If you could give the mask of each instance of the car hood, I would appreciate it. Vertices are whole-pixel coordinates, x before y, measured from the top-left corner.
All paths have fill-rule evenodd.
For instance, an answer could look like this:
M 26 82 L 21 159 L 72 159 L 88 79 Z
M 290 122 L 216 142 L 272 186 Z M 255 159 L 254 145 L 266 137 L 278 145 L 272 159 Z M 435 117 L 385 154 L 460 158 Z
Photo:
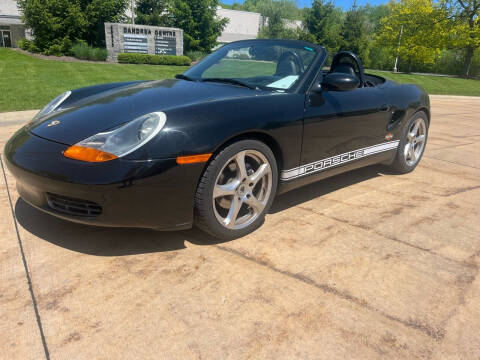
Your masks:
M 158 111 L 166 112 L 168 124 L 168 110 L 184 107 L 203 102 L 212 102 L 225 100 L 233 98 L 257 96 L 265 92 L 241 87 L 218 83 L 205 83 L 171 79 L 170 80 L 152 81 L 144 82 L 112 89 L 81 98 L 70 102 L 66 101 L 59 110 L 27 125 L 28 131 L 43 138 L 68 145 L 72 145 L 95 134 L 118 126 L 145 114 Z

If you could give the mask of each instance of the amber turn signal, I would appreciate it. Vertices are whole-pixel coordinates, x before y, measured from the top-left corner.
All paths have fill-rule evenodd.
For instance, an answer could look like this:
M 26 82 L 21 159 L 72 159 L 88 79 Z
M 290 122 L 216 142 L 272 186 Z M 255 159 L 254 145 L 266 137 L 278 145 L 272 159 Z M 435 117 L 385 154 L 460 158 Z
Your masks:
M 88 162 L 104 162 L 116 159 L 117 157 L 116 155 L 106 152 L 101 151 L 93 148 L 89 148 L 76 145 L 73 145 L 67 149 L 64 153 L 65 157 L 77 160 Z
M 183 164 L 202 163 L 208 161 L 212 154 L 208 154 L 195 155 L 187 156 L 181 156 L 176 159 L 177 164 Z

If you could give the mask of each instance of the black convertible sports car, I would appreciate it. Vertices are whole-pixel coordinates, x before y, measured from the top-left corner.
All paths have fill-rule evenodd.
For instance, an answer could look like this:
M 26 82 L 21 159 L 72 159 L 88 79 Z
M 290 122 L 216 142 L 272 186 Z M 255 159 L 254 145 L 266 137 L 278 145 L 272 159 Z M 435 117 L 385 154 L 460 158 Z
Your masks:
M 275 195 L 338 173 L 377 163 L 384 163 L 403 173 L 412 171 L 421 159 L 426 144 L 430 119 L 429 96 L 424 90 L 414 85 L 402 85 L 365 73 L 358 58 L 350 52 L 340 52 L 334 56 L 327 70 L 328 56 L 324 48 L 306 42 L 285 40 L 249 40 L 227 44 L 175 79 L 99 85 L 70 91 L 57 97 L 9 140 L 4 153 L 7 165 L 16 178 L 19 195 L 27 202 L 48 213 L 69 220 L 88 224 L 170 230 L 190 228 L 193 224 L 217 237 L 229 239 L 245 235 L 261 225 Z

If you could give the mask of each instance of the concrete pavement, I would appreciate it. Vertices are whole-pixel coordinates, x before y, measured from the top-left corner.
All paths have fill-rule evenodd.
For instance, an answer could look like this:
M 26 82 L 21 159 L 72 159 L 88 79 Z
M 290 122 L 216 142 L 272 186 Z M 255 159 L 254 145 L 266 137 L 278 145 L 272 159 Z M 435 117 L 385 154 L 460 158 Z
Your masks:
M 407 175 L 392 175 L 382 167 L 371 167 L 340 175 L 278 197 L 262 229 L 248 236 L 231 242 L 219 243 L 195 230 L 173 233 L 158 233 L 144 230 L 96 228 L 65 222 L 39 212 L 18 198 L 12 176 L 7 172 L 0 180 L 0 352 L 5 359 L 374 359 L 478 359 L 480 355 L 480 279 L 478 275 L 480 263 L 480 122 L 480 98 L 431 96 L 433 117 L 426 154 L 416 171 Z M 26 121 L 32 117 L 34 112 L 0 113 L 0 147 Z

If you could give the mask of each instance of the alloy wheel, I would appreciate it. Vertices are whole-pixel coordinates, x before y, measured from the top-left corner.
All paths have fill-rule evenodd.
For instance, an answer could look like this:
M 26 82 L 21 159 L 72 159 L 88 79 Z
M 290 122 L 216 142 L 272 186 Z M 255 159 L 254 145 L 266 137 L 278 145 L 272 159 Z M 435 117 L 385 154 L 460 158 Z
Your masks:
M 219 173 L 214 186 L 212 200 L 215 216 L 219 223 L 226 228 L 236 230 L 242 229 L 253 223 L 262 213 L 268 202 L 272 189 L 272 172 L 271 167 L 267 159 L 261 152 L 254 150 L 245 150 L 239 152 L 230 158 L 225 164 Z
M 427 129 L 425 121 L 423 118 L 419 117 L 412 124 L 407 134 L 407 141 L 405 145 L 404 151 L 404 155 L 407 165 L 412 166 L 416 165 L 420 158 L 423 152 L 425 146 L 426 140 Z

